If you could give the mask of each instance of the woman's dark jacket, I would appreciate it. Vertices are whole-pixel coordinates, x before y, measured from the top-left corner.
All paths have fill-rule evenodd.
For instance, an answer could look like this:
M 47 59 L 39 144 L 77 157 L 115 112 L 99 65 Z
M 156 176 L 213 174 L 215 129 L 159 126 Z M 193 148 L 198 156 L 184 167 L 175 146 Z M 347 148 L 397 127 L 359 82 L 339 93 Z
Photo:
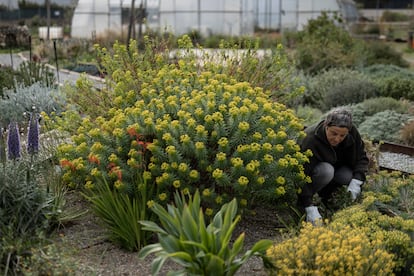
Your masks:
M 312 150 L 313 156 L 309 158 L 311 162 L 304 165 L 306 174 L 310 175 L 317 163 L 322 162 L 326 162 L 331 164 L 335 167 L 343 166 L 347 166 L 353 170 L 353 178 L 365 181 L 365 176 L 368 170 L 368 166 L 369 160 L 366 154 L 363 140 L 355 126 L 353 126 L 344 140 L 337 147 L 332 147 L 329 143 L 326 136 L 324 121 L 322 121 L 317 124 L 309 127 L 305 129 L 306 136 L 300 143 L 301 149 L 304 151 L 308 149 Z

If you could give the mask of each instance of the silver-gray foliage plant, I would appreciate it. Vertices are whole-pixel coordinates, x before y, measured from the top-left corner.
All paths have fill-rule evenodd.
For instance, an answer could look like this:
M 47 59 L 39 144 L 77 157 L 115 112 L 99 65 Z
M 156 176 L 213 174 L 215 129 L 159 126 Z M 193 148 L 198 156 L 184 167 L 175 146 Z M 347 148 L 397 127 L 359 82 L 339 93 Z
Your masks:
M 16 90 L 4 90 L 3 96 L 0 100 L 0 125 L 6 125 L 12 121 L 21 122 L 27 119 L 24 114 L 35 111 L 36 113 L 45 112 L 48 114 L 54 112 L 58 114 L 62 112 L 66 101 L 64 94 L 57 88 L 46 87 L 38 83 L 36 83 L 29 86 L 18 85 Z
M 411 115 L 398 113 L 390 110 L 379 112 L 368 118 L 359 126 L 359 130 L 361 134 L 366 136 L 372 140 L 385 141 L 397 143 L 401 142 L 400 136 L 400 132 L 406 122 L 407 123 L 412 117 Z

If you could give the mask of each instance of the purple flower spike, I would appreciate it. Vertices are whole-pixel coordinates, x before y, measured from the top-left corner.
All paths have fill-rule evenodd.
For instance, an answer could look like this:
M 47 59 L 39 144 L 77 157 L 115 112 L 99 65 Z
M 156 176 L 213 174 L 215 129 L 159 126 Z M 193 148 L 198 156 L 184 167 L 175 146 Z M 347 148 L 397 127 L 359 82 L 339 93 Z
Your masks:
M 7 143 L 8 147 L 8 157 L 10 160 L 14 160 L 19 158 L 21 157 L 20 148 L 20 136 L 18 127 L 17 122 L 11 122 L 9 125 L 8 139 Z
M 37 119 L 37 115 L 31 114 L 30 119 L 28 132 L 27 149 L 28 153 L 30 154 L 34 154 L 38 153 L 39 149 L 39 124 Z

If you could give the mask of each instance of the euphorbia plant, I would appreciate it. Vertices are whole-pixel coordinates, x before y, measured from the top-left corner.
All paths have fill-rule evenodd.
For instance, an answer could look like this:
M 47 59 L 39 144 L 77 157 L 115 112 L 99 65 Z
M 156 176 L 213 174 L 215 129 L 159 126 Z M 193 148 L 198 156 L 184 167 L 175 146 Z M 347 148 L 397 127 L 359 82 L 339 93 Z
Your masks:
M 91 182 L 98 185 L 97 179 L 104 175 L 116 189 L 128 192 L 133 190 L 133 177 L 136 170 L 144 170 L 149 177 L 148 182 L 157 185 L 159 194 L 153 194 L 152 199 L 165 205 L 172 199 L 175 191 L 186 191 L 192 193 L 199 188 L 206 213 L 212 215 L 223 204 L 236 197 L 240 207 L 249 208 L 263 202 L 284 206 L 295 201 L 297 192 L 310 178 L 304 174 L 303 164 L 308 161 L 308 156 L 302 153 L 296 141 L 304 135 L 302 123 L 288 107 L 274 100 L 275 93 L 232 77 L 223 66 L 207 60 L 201 66 L 197 59 L 191 55 L 177 56 L 177 63 L 165 63 L 164 55 L 154 56 L 151 62 L 133 47 L 115 45 L 113 54 L 102 49 L 102 54 L 115 86 L 107 95 L 112 101 L 106 112 L 98 117 L 85 115 L 70 143 L 61 145 L 58 151 L 64 173 L 63 181 L 72 187 L 78 187 Z M 187 36 L 178 42 L 186 54 L 193 46 Z M 141 142 L 146 143 L 145 160 L 141 161 Z M 155 70 L 149 70 L 152 63 Z
M 231 245 L 232 234 L 240 218 L 237 214 L 237 203 L 235 199 L 223 205 L 207 226 L 201 205 L 200 194 L 197 190 L 192 198 L 191 194 L 187 202 L 184 194 L 175 193 L 175 205 L 168 205 L 166 209 L 156 202 L 149 202 L 150 207 L 156 214 L 160 221 L 161 226 L 151 221 L 139 221 L 143 225 L 143 229 L 157 233 L 159 242 L 145 247 L 139 252 L 139 257 L 144 258 L 153 253 L 157 255 L 152 264 L 152 275 L 157 274 L 166 260 L 170 259 L 184 267 L 176 274 L 197 275 L 234 275 L 241 266 L 253 255 L 260 256 L 267 265 L 268 262 L 264 252 L 272 245 L 272 240 L 260 240 L 242 255 L 245 234 L 240 234 Z

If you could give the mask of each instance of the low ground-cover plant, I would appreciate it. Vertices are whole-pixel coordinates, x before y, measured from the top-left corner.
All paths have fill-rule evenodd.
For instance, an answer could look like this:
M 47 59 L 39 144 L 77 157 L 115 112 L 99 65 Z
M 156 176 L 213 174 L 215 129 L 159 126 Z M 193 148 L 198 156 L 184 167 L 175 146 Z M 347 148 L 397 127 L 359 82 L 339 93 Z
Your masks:
M 393 261 L 393 255 L 387 252 L 379 239 L 374 241 L 370 240 L 366 234 L 359 229 L 354 229 L 349 226 L 341 226 L 337 227 L 327 226 L 315 227 L 308 223 L 303 226 L 303 227 L 298 235 L 274 245 L 267 250 L 267 255 L 271 260 L 275 268 L 269 272 L 270 275 L 344 275 L 348 274 L 355 275 L 391 275 L 395 265 Z
M 268 263 L 265 254 L 266 249 L 272 244 L 272 240 L 261 240 L 257 242 L 249 249 L 243 253 L 244 237 L 243 233 L 232 242 L 232 235 L 240 218 L 237 211 L 237 203 L 235 199 L 223 205 L 208 224 L 202 209 L 200 194 L 198 189 L 193 196 L 175 193 L 174 205 L 169 204 L 166 209 L 158 203 L 153 202 L 149 203 L 151 209 L 158 217 L 160 221 L 160 226 L 152 221 L 140 221 L 145 230 L 157 233 L 158 243 L 152 244 L 145 247 L 139 252 L 139 257 L 144 258 L 151 254 L 157 255 L 152 264 L 152 274 L 156 275 L 166 261 L 170 259 L 182 266 L 182 270 L 174 272 L 183 274 L 200 275 L 234 275 L 249 258 L 255 255 L 261 257 L 265 263 Z
M 396 275 L 412 275 L 414 267 L 414 253 L 413 246 L 414 240 L 412 234 L 414 230 L 413 210 L 413 176 L 405 176 L 398 172 L 391 172 L 381 171 L 369 175 L 363 187 L 363 198 L 358 202 L 336 211 L 323 227 L 315 227 L 309 224 L 302 227 L 301 231 L 276 244 L 267 251 L 267 255 L 272 259 L 276 269 L 269 273 L 293 275 L 297 274 L 311 274 L 315 271 L 331 274 L 335 272 L 369 275 L 373 274 Z
M 373 202 L 373 206 L 378 205 L 377 207 L 382 209 L 384 212 L 387 208 L 389 214 L 393 213 L 406 219 L 414 219 L 414 202 L 413 198 L 414 182 L 414 176 L 412 175 L 407 176 L 397 171 L 390 173 L 386 171 L 382 171 L 371 175 L 367 179 L 364 194 L 367 196 L 372 196 L 375 198 L 375 202 Z
M 414 229 L 413 219 L 405 220 L 400 216 L 391 215 L 391 213 L 385 215 L 386 209 L 376 208 L 370 202 L 374 203 L 375 200 L 373 196 L 365 198 L 362 204 L 348 208 L 336 213 L 333 218 L 332 224 L 338 227 L 344 227 L 344 225 L 352 226 L 357 232 L 363 233 L 367 236 L 371 243 L 376 243 L 380 242 L 385 250 L 389 253 L 393 255 L 392 260 L 388 259 L 384 265 L 388 266 L 392 266 L 393 272 L 397 275 L 409 275 L 413 273 L 414 255 L 412 233 Z
M 399 172 L 393 172 L 382 171 L 369 175 L 366 182 L 363 187 L 363 199 L 361 203 L 337 212 L 332 219 L 332 224 L 339 224 L 352 226 L 367 234 L 371 241 L 381 240 L 387 251 L 394 255 L 393 260 L 395 264 L 393 271 L 396 275 L 411 275 L 414 270 L 414 252 L 413 248 L 414 240 L 412 234 L 414 230 L 414 211 L 413 192 L 414 179 L 412 175 L 407 176 L 403 175 Z

